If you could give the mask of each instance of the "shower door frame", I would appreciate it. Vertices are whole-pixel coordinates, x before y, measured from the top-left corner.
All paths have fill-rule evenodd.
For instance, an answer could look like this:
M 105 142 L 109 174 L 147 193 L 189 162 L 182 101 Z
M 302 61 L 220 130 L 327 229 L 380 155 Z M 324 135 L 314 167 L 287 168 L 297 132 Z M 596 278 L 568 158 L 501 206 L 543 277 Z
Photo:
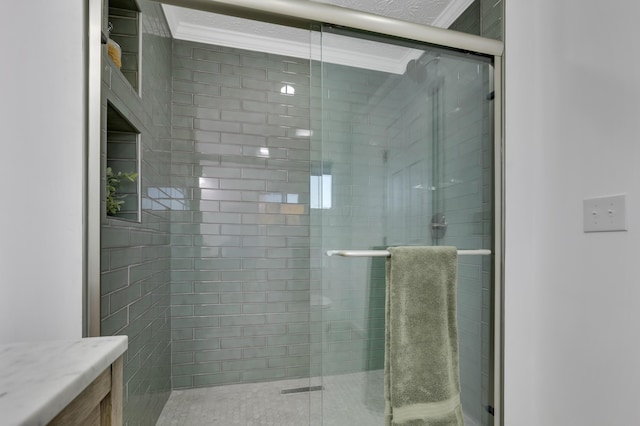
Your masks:
M 342 26 L 384 35 L 422 42 L 441 47 L 493 57 L 494 112 L 494 316 L 494 378 L 494 425 L 503 425 L 503 355 L 504 263 L 504 213 L 503 66 L 504 42 L 450 30 L 410 22 L 313 1 L 285 0 L 152 0 L 160 3 L 308 29 L 310 25 L 320 23 Z M 102 0 L 86 0 L 85 22 L 87 31 L 85 76 L 86 80 L 86 137 L 87 141 L 85 171 L 85 220 L 84 237 L 85 251 L 84 266 L 85 276 L 83 328 L 85 336 L 100 336 L 100 188 L 100 124 L 101 50 L 100 37 Z

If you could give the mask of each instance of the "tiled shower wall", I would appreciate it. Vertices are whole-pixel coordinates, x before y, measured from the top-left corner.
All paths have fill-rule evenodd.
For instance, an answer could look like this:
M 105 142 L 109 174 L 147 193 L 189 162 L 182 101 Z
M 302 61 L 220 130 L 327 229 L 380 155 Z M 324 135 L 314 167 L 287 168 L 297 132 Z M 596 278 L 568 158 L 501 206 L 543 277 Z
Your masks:
M 173 40 L 172 182 L 179 196 L 171 216 L 172 340 L 172 373 L 174 389 L 222 384 L 309 376 L 309 320 L 310 284 L 318 278 L 310 270 L 309 209 L 310 142 L 309 137 L 309 61 L 255 52 L 183 41 Z
M 102 246 L 101 255 L 101 335 L 128 335 L 130 344 L 124 355 L 124 423 L 131 425 L 154 425 L 171 391 L 170 370 L 170 259 L 170 233 L 168 204 L 162 188 L 170 188 L 170 101 L 171 43 L 170 34 L 160 6 L 156 3 L 138 0 L 142 13 L 142 92 L 140 97 L 124 76 L 104 53 L 103 58 L 102 105 L 105 118 L 107 100 L 140 131 L 141 161 L 142 213 L 140 223 L 107 217 L 103 219 L 101 234 Z M 103 127 L 103 162 L 105 162 L 106 127 Z
M 322 211 L 322 244 L 324 250 L 341 249 L 386 249 L 386 166 L 389 117 L 396 117 L 395 105 L 381 102 L 381 95 L 389 79 L 393 80 L 394 76 L 386 73 L 334 64 L 323 64 L 322 156 L 325 173 L 332 175 L 332 207 Z M 357 258 L 325 257 L 323 261 L 322 294 L 330 305 L 322 311 L 322 344 L 318 350 L 322 351 L 322 373 L 328 375 L 363 371 L 383 368 L 384 338 L 385 258 Z M 390 109 L 374 111 L 386 107 Z
M 504 5 L 502 0 L 474 0 L 462 14 L 450 25 L 449 29 L 482 36 L 499 40 L 502 40 L 502 30 L 503 11 Z

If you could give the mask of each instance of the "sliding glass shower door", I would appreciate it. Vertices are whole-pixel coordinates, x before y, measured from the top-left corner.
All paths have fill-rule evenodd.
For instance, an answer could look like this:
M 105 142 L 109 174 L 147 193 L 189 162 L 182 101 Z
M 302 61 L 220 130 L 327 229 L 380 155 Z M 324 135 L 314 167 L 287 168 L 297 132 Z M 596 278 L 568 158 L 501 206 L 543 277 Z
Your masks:
M 312 341 L 311 370 L 321 375 L 318 385 L 324 386 L 319 407 L 323 425 L 382 425 L 384 405 L 383 384 L 385 309 L 385 258 L 327 257 L 326 250 L 348 249 L 359 250 L 383 249 L 395 245 L 452 245 L 462 249 L 493 249 L 493 70 L 491 58 L 325 26 L 321 34 L 321 61 L 311 68 L 314 91 L 311 113 L 322 120 L 313 121 L 311 195 L 312 244 L 321 282 L 311 290 Z M 492 319 L 493 267 L 491 256 L 458 257 L 458 319 L 462 400 L 466 425 L 492 425 L 493 387 Z

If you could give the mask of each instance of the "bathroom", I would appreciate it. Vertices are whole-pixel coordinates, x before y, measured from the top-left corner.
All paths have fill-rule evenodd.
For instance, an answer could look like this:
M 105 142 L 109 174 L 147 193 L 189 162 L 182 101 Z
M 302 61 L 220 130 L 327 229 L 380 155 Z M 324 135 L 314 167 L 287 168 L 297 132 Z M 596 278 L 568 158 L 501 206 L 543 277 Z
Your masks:
M 594 73 L 583 76 L 583 80 L 572 80 L 564 75 L 552 78 L 547 71 L 539 71 L 544 62 L 544 48 L 554 45 L 544 37 L 534 43 L 535 36 L 540 36 L 539 29 L 529 22 L 529 15 L 538 19 L 548 18 L 560 28 L 566 23 L 573 25 L 582 37 L 588 34 L 579 23 L 577 14 L 565 10 L 558 11 L 565 21 L 553 18 L 541 6 L 514 6 L 511 13 L 505 13 L 507 52 L 511 57 L 505 68 L 513 73 L 508 88 L 513 86 L 511 93 L 507 89 L 507 100 L 511 99 L 512 103 L 506 103 L 506 140 L 520 140 L 532 143 L 507 145 L 507 198 L 511 194 L 512 201 L 507 209 L 507 247 L 511 247 L 507 255 L 505 283 L 513 283 L 514 289 L 505 299 L 507 309 L 505 319 L 505 422 L 525 424 L 521 419 L 532 419 L 533 424 L 571 424 L 566 422 L 570 413 L 588 402 L 609 406 L 614 403 L 605 397 L 604 400 L 592 401 L 578 385 L 586 369 L 591 370 L 607 358 L 615 356 L 618 366 L 612 366 L 617 373 L 611 377 L 592 371 L 599 384 L 614 384 L 624 387 L 618 375 L 624 370 L 625 374 L 636 374 L 629 361 L 638 350 L 634 342 L 628 342 L 628 351 L 622 354 L 613 354 L 603 346 L 596 350 L 586 343 L 591 339 L 576 324 L 581 322 L 602 333 L 596 333 L 596 342 L 608 343 L 615 347 L 623 330 L 630 331 L 626 322 L 621 321 L 622 331 L 607 333 L 606 325 L 611 325 L 614 318 L 622 320 L 635 308 L 635 288 L 629 286 L 632 262 L 624 253 L 614 260 L 610 255 L 603 255 L 604 264 L 616 266 L 613 278 L 605 278 L 608 282 L 619 282 L 622 290 L 614 295 L 600 293 L 596 280 L 603 278 L 595 266 L 584 266 L 578 277 L 571 277 L 569 266 L 558 264 L 556 259 L 560 249 L 578 247 L 579 255 L 569 256 L 568 265 L 574 265 L 581 260 L 587 264 L 594 263 L 599 254 L 616 252 L 617 243 L 624 247 L 633 243 L 631 229 L 628 240 L 602 240 L 592 247 L 594 237 L 585 243 L 575 230 L 560 227 L 572 218 L 567 215 L 575 197 L 565 197 L 565 191 L 577 191 L 579 198 L 623 191 L 633 195 L 634 188 L 625 183 L 633 181 L 627 170 L 634 152 L 631 147 L 619 142 L 620 153 L 603 153 L 603 150 L 597 148 L 596 136 L 605 136 L 603 127 L 598 127 L 597 119 L 589 124 L 593 135 L 582 129 L 579 135 L 590 143 L 585 147 L 591 154 L 587 156 L 587 165 L 574 164 L 568 147 L 550 143 L 558 138 L 554 135 L 555 130 L 562 130 L 561 135 L 570 136 L 569 125 L 555 121 L 552 113 L 561 107 L 543 104 L 542 95 L 533 90 L 536 86 L 533 83 L 548 82 L 555 91 L 550 92 L 570 95 L 580 100 L 581 84 L 591 83 L 594 75 L 613 75 L 625 81 L 616 71 L 634 62 L 623 54 L 615 55 L 614 61 L 619 67 L 607 67 L 605 64 L 594 64 L 568 54 L 578 65 Z M 127 286 L 130 293 L 143 295 L 153 290 L 152 298 L 139 298 L 133 307 L 133 320 L 123 318 L 122 307 L 126 300 L 116 297 L 103 300 L 103 312 L 108 312 L 102 319 L 106 332 L 131 331 L 130 350 L 138 357 L 131 360 L 129 372 L 133 376 L 127 397 L 130 405 L 127 409 L 134 420 L 159 412 L 170 389 L 171 368 L 186 364 L 178 363 L 179 357 L 197 356 L 185 349 L 172 354 L 169 340 L 186 342 L 189 327 L 173 327 L 173 318 L 190 318 L 184 315 L 184 306 L 191 306 L 187 302 L 189 293 L 184 288 L 179 293 L 171 287 L 179 282 L 189 289 L 197 285 L 209 285 L 208 278 L 219 273 L 218 282 L 222 282 L 222 273 L 229 274 L 238 269 L 231 264 L 229 270 L 214 268 L 212 265 L 196 265 L 199 256 L 191 256 L 188 247 L 196 245 L 195 239 L 200 238 L 189 230 L 197 220 L 198 229 L 217 224 L 221 227 L 222 213 L 245 215 L 247 220 L 257 212 L 209 211 L 210 217 L 197 217 L 190 211 L 172 209 L 171 212 L 145 205 L 145 202 L 157 202 L 175 206 L 175 203 L 193 203 L 194 197 L 209 193 L 213 189 L 205 186 L 218 180 L 219 185 L 224 178 L 227 184 L 238 184 L 242 179 L 234 180 L 233 176 L 202 176 L 203 181 L 196 186 L 180 183 L 187 176 L 185 169 L 189 157 L 194 158 L 177 140 L 196 140 L 196 139 L 179 139 L 177 129 L 190 129 L 187 115 L 177 115 L 163 105 L 181 105 L 176 99 L 183 98 L 186 91 L 177 90 L 175 85 L 162 84 L 188 68 L 175 67 L 175 59 L 194 60 L 195 55 L 206 55 L 213 51 L 201 45 L 183 49 L 182 53 L 160 44 L 155 47 L 161 51 L 155 58 L 157 62 L 147 68 L 153 75 L 144 79 L 150 85 L 152 81 L 159 83 L 152 87 L 157 108 L 137 122 L 129 117 L 130 125 L 149 134 L 142 139 L 142 161 L 150 164 L 143 164 L 140 185 L 157 190 L 153 199 L 142 200 L 141 208 L 153 226 L 143 228 L 133 225 L 104 232 L 101 264 L 110 266 L 102 272 L 113 293 L 123 289 L 117 287 L 124 277 L 132 286 Z M 82 282 L 82 229 L 77 224 L 82 222 L 83 197 L 71 197 L 58 212 L 56 209 L 41 209 L 40 203 L 51 206 L 54 195 L 44 194 L 42 199 L 31 200 L 24 193 L 9 187 L 9 196 L 21 203 L 24 208 L 34 212 L 28 219 L 11 210 L 5 210 L 6 220 L 3 223 L 11 223 L 11 228 L 4 229 L 13 245 L 3 245 L 3 250 L 6 250 L 5 260 L 10 260 L 2 269 L 8 271 L 2 283 L 8 295 L 3 319 L 4 324 L 15 323 L 17 317 L 21 324 L 3 330 L 3 341 L 15 341 L 21 339 L 75 338 L 83 334 L 77 319 L 82 317 L 81 288 L 73 283 Z M 263 235 L 275 238 L 286 238 L 296 246 L 271 247 L 273 259 L 280 259 L 272 264 L 283 265 L 285 270 L 296 264 L 297 277 L 282 276 L 280 271 L 272 272 L 273 284 L 268 285 L 281 286 L 277 282 L 285 281 L 285 291 L 289 291 L 286 297 L 300 297 L 304 301 L 315 299 L 315 307 L 325 313 L 336 307 L 340 300 L 338 295 L 324 295 L 314 298 L 314 289 L 293 289 L 295 282 L 308 280 L 312 284 L 314 280 L 324 280 L 325 276 L 318 277 L 318 269 L 323 267 L 323 262 L 332 262 L 334 266 L 330 271 L 344 275 L 347 273 L 358 279 L 358 274 L 379 274 L 379 268 L 372 261 L 356 260 L 356 263 L 345 263 L 346 259 L 326 259 L 321 252 L 330 248 L 345 248 L 332 243 L 331 238 L 351 237 L 342 233 L 340 235 L 313 234 L 314 217 L 327 218 L 327 212 L 315 211 L 304 204 L 311 204 L 310 193 L 297 189 L 295 181 L 292 189 L 287 187 L 267 192 L 298 196 L 298 202 L 281 202 L 281 205 L 302 205 L 306 207 L 305 214 L 285 214 L 284 218 L 274 214 L 270 219 L 285 222 L 280 225 L 282 232 L 301 232 L 303 235 Z M 83 148 L 72 144 L 59 144 L 57 149 L 42 143 L 43 154 L 51 150 L 48 160 L 57 162 L 55 167 L 67 183 L 66 192 L 83 194 L 82 169 Z M 69 101 L 71 108 L 58 108 L 48 104 L 48 109 L 29 102 L 30 93 L 15 95 L 16 102 L 25 102 L 24 107 L 29 107 L 33 116 L 38 116 L 42 107 L 43 127 L 59 129 L 66 121 L 59 110 L 82 116 L 83 106 L 81 91 L 71 91 L 72 95 L 58 92 L 51 99 L 65 99 L 66 96 L 72 99 Z M 617 168 L 618 174 L 608 177 L 592 189 L 585 189 L 589 184 L 561 178 L 568 161 L 579 176 L 588 176 L 588 164 L 602 161 L 608 168 L 615 164 L 623 165 Z M 357 232 L 366 233 L 367 246 L 393 245 L 398 241 L 383 241 L 381 235 L 370 234 L 365 226 L 357 230 L 359 223 L 340 223 L 341 217 L 331 218 L 336 224 L 353 229 L 355 239 L 363 236 Z M 301 149 L 298 147 L 270 145 L 269 155 L 313 155 L 313 138 L 321 132 L 314 132 L 307 141 L 310 147 Z M 34 170 L 22 160 L 27 148 L 11 146 L 6 157 L 19 158 L 15 165 L 6 164 L 6 169 L 15 175 L 22 175 L 21 170 Z M 354 152 L 353 167 L 366 167 L 375 172 L 376 161 L 384 161 L 384 155 L 368 158 L 366 151 Z M 339 163 L 345 156 L 329 157 L 330 151 L 319 152 L 330 166 L 331 176 L 337 181 L 347 166 Z M 148 20 L 144 30 L 160 38 L 170 35 L 165 27 L 158 22 L 161 15 L 148 14 L 157 19 Z M 48 176 L 43 173 L 50 168 L 43 166 L 49 162 L 38 165 L 36 173 L 24 178 L 36 188 Z M 299 261 L 299 257 L 275 257 L 275 248 L 288 250 L 289 255 L 307 250 L 312 255 L 307 262 Z M 572 105 L 573 110 L 611 117 L 609 110 L 591 110 L 589 106 L 570 103 L 563 100 L 562 106 Z M 633 133 L 628 114 L 618 111 L 624 119 L 617 129 L 623 140 Z M 604 306 L 611 318 L 601 319 L 598 324 L 586 314 L 589 307 L 600 309 Z M 298 346 L 299 351 L 307 349 L 314 332 L 299 333 L 308 337 L 285 345 L 289 349 Z M 215 130 L 196 128 L 210 124 L 207 118 L 193 117 L 193 132 L 202 130 L 202 138 Z M 571 284 L 570 288 L 560 288 L 568 291 L 557 294 L 551 284 L 558 282 L 558 278 L 547 271 L 558 271 L 558 275 Z M 589 292 L 578 293 L 581 305 L 571 306 L 569 293 L 580 291 L 577 282 L 586 283 Z M 565 401 L 570 410 L 545 394 L 548 391 L 552 395 L 571 389 L 570 396 Z M 559 370 L 568 360 L 577 359 L 582 361 L 571 365 L 567 371 L 568 379 L 556 378 Z M 369 212 L 375 216 L 375 194 L 362 193 L 362 198 L 354 201 L 371 202 Z M 82 21 L 81 12 L 68 11 L 69 15 L 62 15 L 60 10 L 43 15 L 64 17 L 65 23 L 71 15 Z M 548 208 L 551 201 L 560 207 L 560 223 L 552 221 L 552 211 Z M 259 305 L 259 301 L 244 301 L 232 302 L 233 297 L 229 296 L 229 303 L 210 303 L 220 305 L 240 305 L 241 310 L 246 304 Z M 35 282 L 34 286 L 19 287 L 13 284 L 19 281 L 16 269 L 20 269 L 21 277 Z M 223 154 L 232 161 L 233 153 L 201 153 L 205 162 L 218 155 L 218 162 Z M 123 99 L 111 100 L 111 106 L 121 113 L 127 109 Z M 216 200 L 200 197 L 200 209 L 215 207 Z M 287 365 L 293 371 L 311 370 L 314 365 L 310 360 L 309 365 Z M 82 129 L 69 126 L 72 140 L 82 139 Z M 575 323 L 560 325 L 568 308 L 575 319 Z M 257 268 L 250 275 L 257 278 L 266 271 L 267 283 L 269 283 L 269 270 Z M 528 48 L 536 60 L 527 58 L 525 62 L 519 48 Z M 543 124 L 541 127 L 533 126 L 525 117 L 538 117 Z M 583 123 L 578 116 L 570 112 L 567 118 L 569 123 Z M 235 242 L 257 237 L 256 235 L 235 234 Z M 70 72 L 64 76 L 83 78 L 72 71 L 83 67 L 68 65 Z M 633 109 L 635 100 L 622 96 L 623 105 Z M 323 369 L 335 367 L 335 362 L 319 359 Z M 31 139 L 39 130 L 22 125 L 21 131 L 28 131 Z M 274 181 L 252 177 L 250 184 L 256 184 L 256 180 L 267 186 Z M 568 46 L 579 46 L 571 36 L 561 38 Z M 202 234 L 204 240 L 214 241 L 221 233 Z M 579 414 L 586 424 L 599 424 L 585 414 Z M 68 59 L 72 64 L 82 64 L 83 58 L 75 59 L 71 51 Z M 257 148 L 256 154 L 263 145 L 252 145 L 244 141 L 242 149 Z M 608 21 L 606 27 L 615 34 L 624 34 Z M 536 136 L 544 136 L 550 141 L 538 147 Z M 68 40 L 75 40 L 83 32 L 77 27 Z M 269 291 L 243 290 L 243 294 L 264 293 L 267 298 Z M 275 379 L 287 379 L 281 372 L 269 372 Z M 374 191 L 374 185 L 362 183 L 362 188 L 357 189 Z M 552 49 L 553 57 L 559 60 L 566 51 L 557 52 Z M 539 413 L 536 408 L 542 403 L 551 409 Z M 560 243 L 552 239 L 552 235 L 567 235 Z M 35 258 L 43 268 L 28 268 Z M 518 102 L 518 95 L 525 95 L 532 102 Z M 287 176 L 293 176 L 300 170 L 286 168 Z M 273 301 L 273 303 L 295 304 L 297 300 Z M 9 134 L 18 139 L 18 133 L 11 132 L 14 127 L 8 123 Z M 221 200 L 231 209 L 236 200 Z M 593 11 L 583 11 L 593 22 L 595 19 Z M 543 289 L 559 296 L 557 300 L 547 296 Z M 122 82 L 110 75 L 112 87 Z M 195 79 L 195 73 L 207 71 L 192 69 L 187 71 Z M 52 221 L 61 225 L 56 230 L 49 230 Z M 180 375 L 192 383 L 196 375 Z M 346 197 L 337 186 L 335 197 Z M 33 86 L 35 91 L 42 83 L 34 78 Z M 29 314 L 28 307 L 37 309 L 39 315 Z M 237 191 L 260 191 L 252 188 L 236 188 Z M 633 6 L 625 6 L 629 16 L 633 14 Z M 562 86 L 554 78 L 573 83 Z M 312 130 L 317 123 L 309 122 L 309 127 L 297 127 Z M 312 174 L 314 169 L 309 161 L 307 173 Z M 17 89 L 7 87 L 6 93 L 13 94 Z M 3 75 L 3 81 L 15 80 L 7 78 L 14 73 Z M 198 276 L 202 270 L 208 271 L 206 277 Z M 566 69 L 571 69 L 568 63 L 559 61 Z M 206 333 L 193 326 L 192 332 Z M 518 283 L 524 282 L 532 285 L 518 287 Z M 513 50 L 508 50 L 510 40 L 513 40 Z M 270 179 L 277 179 L 278 173 L 272 173 Z M 46 286 L 45 281 L 54 280 L 55 283 Z M 227 240 L 228 248 L 237 246 Z M 212 142 L 203 140 L 203 148 Z M 204 351 L 214 352 L 214 348 L 204 348 Z M 206 222 L 215 216 L 216 223 Z M 230 164 L 229 171 L 239 168 Z M 199 164 L 205 172 L 207 164 Z M 64 85 L 73 85 L 63 78 Z M 214 253 L 223 258 L 221 250 Z M 259 228 L 260 224 L 245 223 Z M 169 362 L 175 355 L 173 367 Z M 417 180 L 414 186 L 424 185 Z M 354 243 L 347 248 L 358 248 Z M 51 233 L 51 239 L 42 237 Z M 627 412 L 627 418 L 633 418 L 631 413 Z M 245 228 L 237 229 L 237 232 L 244 232 Z M 37 19 L 47 22 L 44 16 Z M 189 95 L 196 96 L 201 94 L 193 92 Z M 301 182 L 304 174 L 298 173 Z M 162 123 L 172 123 L 163 128 Z M 575 143 L 567 145 L 576 149 Z M 256 160 L 266 160 L 255 155 Z M 126 278 L 121 275 L 126 268 Z M 289 61 L 293 68 L 297 63 Z M 511 129 L 517 123 L 518 130 Z M 278 161 L 279 158 L 270 158 L 271 161 Z M 342 325 L 336 320 L 336 328 Z M 228 336 L 225 339 L 244 336 Z M 602 41 L 592 40 L 596 45 Z M 245 278 L 236 278 L 243 283 Z M 356 161 L 366 162 L 363 166 Z M 370 218 L 372 224 L 377 218 Z M 354 330 L 347 330 L 351 336 Z M 344 366 L 345 369 L 358 366 Z M 532 71 L 523 64 L 534 68 Z M 310 80 L 314 75 L 305 76 Z M 288 136 L 274 135 L 275 138 Z M 624 19 L 624 16 L 617 16 L 618 19 Z M 616 310 L 613 305 L 622 307 Z M 206 59 L 197 59 L 205 63 Z M 571 129 L 580 129 L 580 127 L 571 127 Z M 275 172 L 283 168 L 268 171 Z M 124 298 L 124 292 L 118 294 Z M 256 324 L 247 324 L 247 328 Z M 156 382 L 151 377 L 159 378 Z M 537 208 L 539 202 L 543 207 Z

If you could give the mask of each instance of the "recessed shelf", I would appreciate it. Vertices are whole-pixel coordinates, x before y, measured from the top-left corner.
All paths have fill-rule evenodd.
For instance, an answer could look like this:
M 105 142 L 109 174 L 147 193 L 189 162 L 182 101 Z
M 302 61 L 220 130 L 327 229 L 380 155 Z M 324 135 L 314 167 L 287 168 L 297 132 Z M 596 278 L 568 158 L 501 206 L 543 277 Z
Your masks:
M 140 8 L 135 0 L 109 0 L 108 15 L 108 22 L 113 26 L 108 36 L 120 46 L 122 53 L 121 59 L 122 65 L 120 70 L 135 90 L 139 93 L 140 81 L 140 47 L 141 39 L 140 16 Z
M 134 221 L 140 221 L 140 180 L 139 141 L 140 133 L 111 103 L 107 102 L 107 120 L 106 167 L 111 169 L 112 175 L 116 177 L 120 174 L 136 174 L 137 176 L 133 182 L 122 175 L 118 178 L 119 184 L 113 197 L 120 205 L 118 211 L 110 211 L 107 205 L 107 216 Z M 105 175 L 105 181 L 107 185 L 109 177 Z

